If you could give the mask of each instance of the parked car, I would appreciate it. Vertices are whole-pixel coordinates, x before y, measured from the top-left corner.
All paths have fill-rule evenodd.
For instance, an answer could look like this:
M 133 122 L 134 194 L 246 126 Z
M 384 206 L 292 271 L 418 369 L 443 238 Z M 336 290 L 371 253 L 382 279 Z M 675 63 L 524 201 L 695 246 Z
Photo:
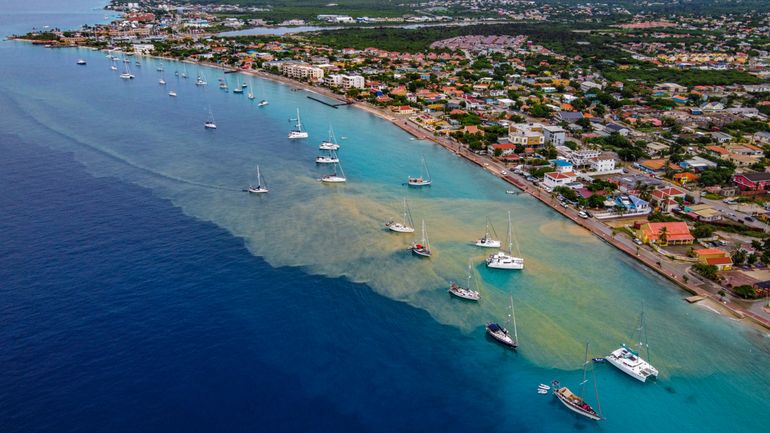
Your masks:
M 750 216 L 747 216 L 743 219 L 748 222 L 753 222 L 754 220 L 755 219 Z
M 578 212 L 578 216 L 579 216 L 584 219 L 588 219 L 589 217 L 587 213 L 583 211 L 579 211 L 581 212 Z
M 505 170 L 502 170 L 501 173 L 502 175 L 506 175 L 510 174 Z
M 636 238 L 635 239 L 634 237 L 633 242 L 638 245 L 643 245 L 642 241 L 640 239 Z

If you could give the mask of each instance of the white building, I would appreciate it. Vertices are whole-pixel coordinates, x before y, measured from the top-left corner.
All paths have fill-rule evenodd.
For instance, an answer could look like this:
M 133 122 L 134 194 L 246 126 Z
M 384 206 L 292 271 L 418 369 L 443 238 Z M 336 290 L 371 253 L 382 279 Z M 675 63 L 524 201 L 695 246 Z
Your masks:
M 569 158 L 574 165 L 578 167 L 590 166 L 592 160 L 597 158 L 601 155 L 601 151 L 597 150 L 578 150 L 570 153 Z
M 601 85 L 591 81 L 587 81 L 580 83 L 580 89 L 585 93 L 587 93 L 591 91 L 597 91 L 602 89 Z
M 539 123 L 517 123 L 509 126 L 509 142 L 513 144 L 526 146 L 527 147 L 542 147 L 545 142 L 545 137 L 543 131 L 543 125 Z
M 552 189 L 557 187 L 566 186 L 571 183 L 575 182 L 577 179 L 577 175 L 573 172 L 549 172 L 544 175 L 544 179 L 543 184 L 547 187 Z
M 544 138 L 546 143 L 549 143 L 555 146 L 559 146 L 563 145 L 566 139 L 566 131 L 562 127 L 558 126 L 544 126 L 543 129 Z
M 615 165 L 616 161 L 611 158 L 594 158 L 590 160 L 591 172 L 598 173 L 609 172 L 615 170 Z
M 353 88 L 361 89 L 365 87 L 365 80 L 363 76 L 357 75 L 330 74 L 330 75 L 326 77 L 324 81 L 327 85 L 335 87 L 340 87 L 346 90 Z
M 280 64 L 280 70 L 282 74 L 292 78 L 299 79 L 322 80 L 324 77 L 324 71 L 322 68 L 306 64 L 285 62 Z

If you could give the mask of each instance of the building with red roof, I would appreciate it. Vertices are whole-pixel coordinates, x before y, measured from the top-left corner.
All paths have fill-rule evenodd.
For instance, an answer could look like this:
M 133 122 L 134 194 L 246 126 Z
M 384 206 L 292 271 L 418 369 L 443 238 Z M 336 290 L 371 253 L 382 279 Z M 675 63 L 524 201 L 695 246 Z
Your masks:
M 693 243 L 695 238 L 690 232 L 689 228 L 685 222 L 649 222 L 641 225 L 637 232 L 637 237 L 645 243 L 654 243 L 658 245 L 688 245 Z

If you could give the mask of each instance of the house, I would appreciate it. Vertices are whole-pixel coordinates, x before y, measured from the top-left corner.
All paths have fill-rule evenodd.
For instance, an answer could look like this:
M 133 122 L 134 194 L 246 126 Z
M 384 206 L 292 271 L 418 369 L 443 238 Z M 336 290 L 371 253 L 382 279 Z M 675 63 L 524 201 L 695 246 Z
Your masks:
M 620 207 L 625 209 L 625 212 L 632 213 L 648 213 L 650 210 L 649 203 L 634 195 L 620 195 L 615 198 L 614 203 L 616 207 Z
M 612 123 L 605 125 L 605 130 L 610 133 L 616 133 L 624 137 L 629 135 L 630 131 L 629 129 L 620 125 Z
M 637 236 L 643 243 L 654 243 L 658 245 L 688 245 L 693 243 L 695 239 L 690 232 L 689 228 L 685 222 L 649 222 L 641 225 L 637 232 Z
M 396 108 L 396 112 L 400 114 L 404 114 L 406 115 L 415 113 L 415 111 L 413 107 L 405 105 Z
M 770 132 L 762 131 L 755 133 L 752 137 L 753 141 L 762 144 L 770 144 Z
M 597 157 L 590 160 L 590 168 L 592 173 L 607 173 L 615 170 L 615 165 L 616 161 L 612 158 L 601 158 Z
M 699 177 L 697 174 L 690 172 L 682 172 L 680 173 L 675 173 L 672 177 L 674 181 L 680 183 L 678 184 L 685 185 L 697 181 Z
M 566 131 L 562 127 L 558 126 L 544 126 L 543 131 L 545 142 L 553 145 L 558 146 L 563 145 L 566 139 Z
M 544 125 L 537 123 L 518 123 L 509 125 L 509 135 L 508 133 L 509 142 L 530 147 L 542 147 L 545 142 L 545 136 L 543 132 Z
M 686 193 L 678 188 L 670 187 L 665 187 L 652 191 L 651 195 L 652 199 L 656 201 L 659 208 L 665 212 L 671 212 L 671 210 L 678 207 L 679 203 L 676 199 L 684 200 Z
M 717 157 L 721 159 L 728 159 L 730 152 L 726 148 L 719 146 L 712 145 L 710 146 L 706 146 L 705 148 L 708 154 L 712 156 Z
M 556 113 L 556 119 L 562 121 L 569 123 L 574 123 L 584 118 L 583 114 L 579 112 L 567 111 L 560 111 Z
M 730 142 L 733 138 L 731 135 L 723 132 L 712 132 L 711 134 L 710 132 L 711 138 L 720 143 L 725 143 Z
M 742 190 L 747 191 L 765 191 L 768 184 L 770 184 L 770 173 L 764 172 L 755 172 L 751 173 L 744 173 L 733 175 L 733 182 Z
M 571 172 L 573 171 L 573 167 L 572 163 L 566 160 L 561 159 L 557 159 L 553 161 L 553 163 L 556 169 L 556 172 L 561 173 L 566 173 Z
M 725 251 L 718 248 L 709 248 L 705 249 L 698 249 L 693 251 L 693 253 L 700 263 L 704 264 L 717 266 L 719 271 L 724 271 L 732 269 L 733 262 L 728 252 Z
M 591 81 L 585 81 L 581 83 L 580 84 L 580 88 L 584 93 L 588 93 L 594 91 L 601 90 L 602 86 L 601 85 Z
M 670 146 L 662 143 L 656 142 L 651 142 L 646 145 L 646 147 L 650 156 L 659 156 L 664 154 L 669 151 Z
M 654 90 L 660 92 L 666 93 L 671 95 L 672 94 L 684 93 L 687 91 L 687 87 L 674 83 L 663 83 L 657 86 L 656 86 Z
M 712 168 L 717 167 L 717 164 L 714 162 L 698 156 L 692 158 L 681 162 L 679 164 L 682 168 L 695 170 L 696 171 L 702 171 L 708 168 Z
M 577 178 L 576 174 L 573 172 L 549 172 L 544 175 L 544 179 L 543 184 L 547 187 L 552 189 L 558 187 L 563 186 L 567 186 L 567 184 L 575 182 Z
M 687 215 L 696 220 L 706 222 L 710 222 L 717 221 L 722 219 L 721 213 L 717 210 L 707 204 L 697 204 L 699 205 L 688 206 L 686 209 Z
M 494 156 L 496 150 L 500 148 L 501 154 L 499 156 L 504 157 L 512 155 L 515 153 L 516 145 L 508 143 L 500 143 L 496 144 L 488 145 L 488 152 Z
M 651 159 L 649 160 L 645 160 L 639 163 L 638 165 L 641 170 L 646 171 L 652 173 L 661 173 L 665 171 L 668 161 L 665 159 Z
M 711 112 L 714 112 L 723 111 L 725 108 L 724 104 L 720 103 L 721 102 L 711 101 L 713 102 L 708 102 L 704 104 L 700 107 L 703 113 Z

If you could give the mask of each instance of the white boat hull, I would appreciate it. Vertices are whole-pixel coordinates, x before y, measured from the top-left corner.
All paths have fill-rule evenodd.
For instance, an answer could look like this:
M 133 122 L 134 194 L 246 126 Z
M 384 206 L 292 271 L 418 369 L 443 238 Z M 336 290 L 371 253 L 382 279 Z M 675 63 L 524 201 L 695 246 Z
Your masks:
M 486 261 L 487 267 L 489 268 L 511 270 L 520 270 L 524 268 L 524 259 L 516 257 L 511 256 L 502 252 L 498 252 L 489 256 Z
M 409 178 L 407 183 L 411 186 L 419 186 L 417 187 L 426 186 L 430 186 L 432 183 L 432 181 L 419 178 Z
M 605 358 L 609 363 L 628 375 L 642 382 L 646 382 L 649 377 L 657 377 L 659 373 L 652 365 L 640 357 L 631 353 L 626 347 L 621 347 L 613 352 Z
M 492 239 L 480 239 L 476 241 L 475 246 L 487 248 L 500 248 L 501 246 L 501 241 Z
M 204 126 L 207 129 L 215 129 L 217 128 L 216 124 L 210 123 L 205 123 Z
M 480 297 L 479 292 L 465 288 L 459 286 L 451 282 L 448 292 L 452 295 L 461 299 L 473 301 L 479 301 Z
M 571 402 L 568 397 L 561 392 L 566 388 L 560 388 L 556 390 L 555 389 L 554 394 L 561 403 L 570 410 L 578 414 L 593 420 L 602 420 L 601 416 L 593 412 L 586 411 L 575 405 L 576 403 Z M 567 388 L 567 393 L 571 394 L 571 393 Z
M 321 180 L 322 182 L 329 183 L 342 183 L 346 182 L 346 178 L 338 176 L 332 175 L 328 175 L 330 176 L 324 176 Z
M 386 226 L 388 229 L 394 232 L 403 233 L 412 233 L 416 230 L 414 228 L 404 225 L 400 223 L 387 223 Z
M 249 187 L 246 191 L 252 194 L 260 194 L 269 192 L 269 190 L 265 188 L 259 188 Z
M 337 150 L 341 147 L 337 144 L 336 144 L 324 142 L 320 145 L 319 146 L 319 150 Z
M 291 131 L 288 135 L 289 140 L 290 139 L 301 139 L 308 138 L 309 136 L 307 132 L 301 131 Z
M 338 163 L 339 159 L 338 158 L 318 157 L 317 157 L 315 161 L 316 163 L 321 164 L 331 164 Z

